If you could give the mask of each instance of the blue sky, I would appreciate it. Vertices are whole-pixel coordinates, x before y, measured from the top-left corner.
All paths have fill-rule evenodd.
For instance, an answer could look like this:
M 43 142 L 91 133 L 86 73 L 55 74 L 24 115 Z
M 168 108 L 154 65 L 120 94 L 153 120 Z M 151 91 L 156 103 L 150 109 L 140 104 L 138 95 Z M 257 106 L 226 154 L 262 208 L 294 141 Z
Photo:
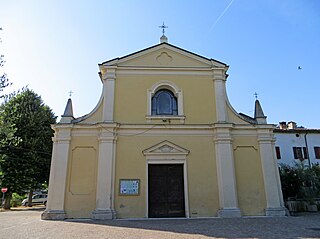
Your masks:
M 230 102 L 236 110 L 252 116 L 255 98 L 253 94 L 257 92 L 264 111 L 268 118 L 268 123 L 276 124 L 280 121 L 294 121 L 303 126 L 310 128 L 320 128 L 320 112 L 318 108 L 320 83 L 320 0 L 254 0 L 142 1 L 103 1 L 27 0 L 0 0 L 0 25 L 3 29 L 0 33 L 2 41 L 0 45 L 1 53 L 5 55 L 6 64 L 0 70 L 5 71 L 13 84 L 7 91 L 15 90 L 27 85 L 42 97 L 45 103 L 51 107 L 57 116 L 63 113 L 70 89 L 74 92 L 72 96 L 75 116 L 79 117 L 91 111 L 97 103 L 101 93 L 102 85 L 98 76 L 98 63 L 117 57 L 123 56 L 159 43 L 161 31 L 158 27 L 164 21 L 169 27 L 166 31 L 169 43 L 203 56 L 221 61 L 229 65 L 227 91 Z

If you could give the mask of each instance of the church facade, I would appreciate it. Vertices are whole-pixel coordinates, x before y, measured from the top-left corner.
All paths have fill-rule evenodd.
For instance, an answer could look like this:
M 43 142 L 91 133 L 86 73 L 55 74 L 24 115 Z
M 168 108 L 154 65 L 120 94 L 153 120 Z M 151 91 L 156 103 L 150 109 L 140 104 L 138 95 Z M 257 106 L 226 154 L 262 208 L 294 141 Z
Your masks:
M 47 208 L 42 215 L 42 219 L 88 218 L 97 219 L 132 218 L 157 218 L 180 217 L 191 218 L 210 217 L 285 216 L 279 176 L 275 157 L 273 125 L 269 125 L 257 100 L 254 119 L 236 112 L 229 103 L 226 93 L 227 65 L 213 59 L 209 59 L 169 44 L 166 37 L 162 36 L 160 44 L 123 57 L 110 60 L 98 65 L 103 88 L 100 100 L 91 113 L 79 118 L 73 118 L 71 98 L 69 99 L 63 116 L 58 124 L 54 125 L 53 149 Z

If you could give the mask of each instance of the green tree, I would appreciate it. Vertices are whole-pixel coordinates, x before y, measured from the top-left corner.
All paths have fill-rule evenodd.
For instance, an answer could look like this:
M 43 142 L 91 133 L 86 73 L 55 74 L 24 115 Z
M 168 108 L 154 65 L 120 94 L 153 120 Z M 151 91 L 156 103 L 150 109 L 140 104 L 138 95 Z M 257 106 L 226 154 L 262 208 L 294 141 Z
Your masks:
M 3 91 L 3 89 L 11 84 L 8 79 L 6 73 L 2 72 L 0 75 L 0 91 Z M 4 56 L 0 51 L 0 67 L 3 67 L 4 63 L 5 63 Z M 5 95 L 0 95 L 0 98 L 3 98 L 4 96 Z M 2 31 L 2 29 L 0 26 L 0 31 Z M 1 42 L 1 37 L 0 39 L 0 44 Z
M 3 142 L 0 148 L 0 171 L 2 172 L 0 178 L 2 185 L 8 188 L 5 201 L 5 208 L 10 208 L 10 200 L 13 192 L 22 193 L 28 189 L 32 191 L 40 187 L 44 183 L 48 181 L 49 175 L 52 146 L 52 141 L 53 131 L 50 125 L 56 123 L 56 118 L 50 108 L 44 104 L 40 96 L 39 96 L 31 90 L 26 88 L 11 98 L 0 107 L 0 112 L 2 123 L 11 127 L 11 138 L 3 138 Z
M 12 142 L 13 144 L 14 138 L 14 134 L 15 130 L 14 126 L 4 122 L 1 118 L 1 114 L 0 116 L 0 145 L 1 145 L 5 144 L 8 140 Z M 1 71 L 0 72 L 0 92 L 2 92 L 4 88 L 10 85 L 11 85 L 7 77 L 7 74 L 1 70 Z M 0 54 L 0 70 L 4 65 L 5 62 L 4 57 L 4 56 L 1 51 Z M 0 185 L 2 185 L 1 180 L 2 174 L 1 167 L 0 169 Z M 0 94 L 0 98 L 7 98 L 6 95 L 2 94 Z M 0 31 L 2 31 L 2 29 L 0 26 Z M 1 42 L 1 36 L 0 38 L 0 44 Z

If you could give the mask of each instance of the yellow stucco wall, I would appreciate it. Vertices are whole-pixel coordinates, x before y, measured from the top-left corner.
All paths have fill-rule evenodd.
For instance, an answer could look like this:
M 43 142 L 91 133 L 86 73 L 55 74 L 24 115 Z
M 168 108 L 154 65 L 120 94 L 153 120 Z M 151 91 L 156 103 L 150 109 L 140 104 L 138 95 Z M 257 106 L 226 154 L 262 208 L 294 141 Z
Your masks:
M 258 215 L 264 215 L 265 213 L 266 203 L 263 180 L 262 173 L 262 168 L 259 153 L 259 146 L 258 148 L 256 137 L 246 137 L 235 137 L 234 142 L 234 153 L 235 167 L 237 190 L 239 206 L 243 215 L 247 216 Z
M 164 140 L 167 140 L 186 149 L 190 150 L 190 154 L 187 157 L 187 168 L 190 217 L 198 217 L 215 216 L 219 207 L 218 187 L 217 183 L 216 166 L 214 158 L 214 150 L 213 141 L 208 137 L 191 137 L 188 141 L 184 137 L 170 136 L 164 137 L 149 137 L 141 136 L 139 137 L 119 137 L 117 144 L 116 173 L 115 196 L 115 208 L 117 212 L 117 217 L 122 218 L 142 218 L 146 216 L 147 204 L 146 185 L 147 187 L 147 163 L 142 151 Z M 140 196 L 119 196 L 119 179 L 140 179 Z
M 166 80 L 174 83 L 181 89 L 183 90 L 183 97 L 184 115 L 186 116 L 185 123 L 188 124 L 200 124 L 212 122 L 216 120 L 215 108 L 214 91 L 213 81 L 210 77 L 200 76 L 166 76 L 168 77 L 160 76 L 149 76 L 143 75 L 141 76 L 119 76 L 116 81 L 115 94 L 115 110 L 114 114 L 116 122 L 127 123 L 137 123 L 139 124 L 147 122 L 146 116 L 147 114 L 147 90 L 152 88 L 151 87 L 155 84 L 160 81 Z
M 97 138 L 93 137 L 74 137 L 72 140 L 69 155 L 67 182 L 66 194 L 65 203 L 65 210 L 67 214 L 68 218 L 91 218 L 91 213 L 95 208 L 96 184 L 97 165 L 98 155 L 98 151 Z

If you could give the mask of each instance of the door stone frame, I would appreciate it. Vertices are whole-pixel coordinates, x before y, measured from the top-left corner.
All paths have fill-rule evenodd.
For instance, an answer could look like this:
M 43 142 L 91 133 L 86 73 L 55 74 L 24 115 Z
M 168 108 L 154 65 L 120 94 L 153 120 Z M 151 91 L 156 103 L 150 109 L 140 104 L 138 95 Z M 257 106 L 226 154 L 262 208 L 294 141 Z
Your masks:
M 185 215 L 186 219 L 190 217 L 188 190 L 187 162 L 187 156 L 190 151 L 183 148 L 168 141 L 163 141 L 143 151 L 143 153 L 146 159 L 146 218 L 149 218 L 149 191 L 148 187 L 149 181 L 148 168 L 149 164 L 182 164 L 183 166 L 184 193 Z

